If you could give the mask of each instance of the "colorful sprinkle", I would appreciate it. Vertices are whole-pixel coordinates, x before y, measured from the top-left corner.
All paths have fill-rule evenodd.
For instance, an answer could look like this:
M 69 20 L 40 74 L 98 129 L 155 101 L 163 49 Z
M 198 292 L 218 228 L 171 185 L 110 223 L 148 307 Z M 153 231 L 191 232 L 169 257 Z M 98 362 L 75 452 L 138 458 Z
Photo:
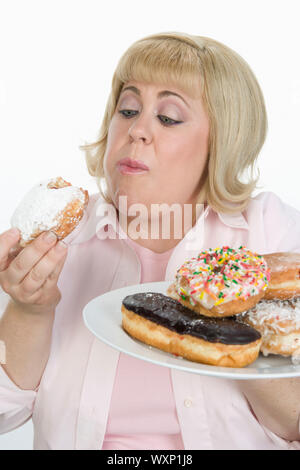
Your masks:
M 226 246 L 200 252 L 198 256 L 187 261 L 181 266 L 176 275 L 175 286 L 178 293 L 184 300 L 188 299 L 193 306 L 199 301 L 205 308 L 211 308 L 215 305 L 233 300 L 237 298 L 241 298 L 245 300 L 251 296 L 256 295 L 267 288 L 270 277 L 270 272 L 263 257 L 254 253 L 241 245 L 237 250 Z M 180 286 L 184 279 L 184 289 Z

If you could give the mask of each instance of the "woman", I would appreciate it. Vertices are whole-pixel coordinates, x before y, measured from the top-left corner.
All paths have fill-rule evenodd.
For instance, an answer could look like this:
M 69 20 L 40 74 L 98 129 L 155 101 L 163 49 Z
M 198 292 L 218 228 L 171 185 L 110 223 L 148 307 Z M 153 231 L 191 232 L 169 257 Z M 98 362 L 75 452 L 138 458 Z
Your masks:
M 171 280 L 181 263 L 201 250 L 222 245 L 245 246 L 259 253 L 300 250 L 300 213 L 281 202 L 274 193 L 263 193 L 251 198 L 256 182 L 253 173 L 253 166 L 265 139 L 266 117 L 264 102 L 259 86 L 248 65 L 233 51 L 212 39 L 175 33 L 163 33 L 144 38 L 132 45 L 120 60 L 113 78 L 112 87 L 99 137 L 96 143 L 84 146 L 89 172 L 96 177 L 103 196 L 92 195 L 86 214 L 77 229 L 66 239 L 67 245 L 56 240 L 51 233 L 44 234 L 13 258 L 9 254 L 20 236 L 12 230 L 0 235 L 0 280 L 3 291 L 3 314 L 0 325 L 0 339 L 6 343 L 7 359 L 0 372 L 0 430 L 6 432 L 20 425 L 32 416 L 35 430 L 34 447 L 40 449 L 300 449 L 299 414 L 300 379 L 237 381 L 201 376 L 158 366 L 121 354 L 93 337 L 83 324 L 82 309 L 92 298 L 113 289 L 142 282 Z M 169 237 L 151 237 L 151 228 L 162 221 L 168 206 L 191 207 L 193 230 L 200 228 L 192 245 L 185 229 L 178 239 L 173 225 Z M 143 205 L 138 228 L 131 208 L 136 204 Z M 162 212 L 154 215 L 151 211 L 154 204 L 166 204 Z M 102 211 L 109 202 L 118 215 L 117 224 L 113 213 Z M 203 211 L 197 212 L 197 205 L 202 204 Z M 104 176 L 107 188 L 100 185 Z

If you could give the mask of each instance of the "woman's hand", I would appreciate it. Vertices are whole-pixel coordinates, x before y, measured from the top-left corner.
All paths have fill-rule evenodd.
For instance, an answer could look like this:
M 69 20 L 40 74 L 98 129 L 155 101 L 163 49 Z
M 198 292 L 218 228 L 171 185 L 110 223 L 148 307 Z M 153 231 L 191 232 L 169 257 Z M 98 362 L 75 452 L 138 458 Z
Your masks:
M 24 312 L 37 313 L 53 312 L 61 298 L 61 294 L 57 286 L 58 279 L 67 256 L 67 246 L 62 242 L 57 242 L 57 236 L 52 232 L 44 232 L 29 245 L 22 249 L 17 245 L 20 238 L 20 233 L 12 230 L 8 230 L 0 235 L 0 285 L 5 292 L 9 294 L 13 302 L 18 309 Z
M 291 441 L 300 441 L 300 428 L 299 424 L 300 408 L 300 377 L 294 377 L 296 378 L 245 380 L 237 381 L 237 385 L 246 398 L 259 422 L 274 433 L 286 440 Z
M 6 363 L 2 366 L 16 385 L 23 389 L 35 390 L 40 381 L 48 360 L 51 343 L 54 316 L 56 307 L 61 298 L 61 294 L 57 286 L 57 282 L 65 261 L 67 253 L 67 246 L 57 241 L 56 235 L 49 232 L 43 233 L 29 245 L 22 249 L 18 244 L 20 233 L 10 230 L 0 235 L 0 285 L 5 292 L 9 294 L 10 300 L 6 309 L 0 319 L 0 339 L 4 342 L 6 349 Z

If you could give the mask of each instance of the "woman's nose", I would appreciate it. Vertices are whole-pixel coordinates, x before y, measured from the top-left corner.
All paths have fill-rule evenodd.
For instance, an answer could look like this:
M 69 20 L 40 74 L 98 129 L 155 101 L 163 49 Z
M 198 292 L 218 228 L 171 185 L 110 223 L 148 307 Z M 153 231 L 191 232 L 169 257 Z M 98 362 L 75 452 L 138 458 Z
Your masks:
M 130 137 L 135 141 L 143 140 L 145 144 L 146 143 L 150 143 L 152 139 L 152 130 L 151 117 L 140 114 L 140 115 L 135 118 L 134 121 L 130 127 L 128 132 L 129 132 Z

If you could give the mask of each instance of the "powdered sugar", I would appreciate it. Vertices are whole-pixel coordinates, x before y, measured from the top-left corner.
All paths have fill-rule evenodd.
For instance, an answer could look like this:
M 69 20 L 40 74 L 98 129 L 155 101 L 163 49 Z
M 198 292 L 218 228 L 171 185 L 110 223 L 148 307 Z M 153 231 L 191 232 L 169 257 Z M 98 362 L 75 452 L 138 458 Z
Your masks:
M 287 300 L 261 300 L 256 306 L 249 310 L 244 314 L 250 321 L 253 326 L 257 326 L 260 330 L 264 328 L 264 334 L 275 333 L 287 334 L 295 330 L 300 330 L 300 297 Z
M 67 205 L 74 200 L 79 199 L 83 204 L 85 197 L 83 191 L 73 186 L 60 187 L 57 189 L 47 187 L 55 184 L 56 178 L 43 181 L 36 185 L 29 191 L 16 209 L 11 219 L 11 226 L 19 229 L 21 233 L 22 239 L 26 242 L 32 239 L 32 234 L 41 231 L 51 230 L 52 228 L 56 227 L 62 217 L 62 213 Z

